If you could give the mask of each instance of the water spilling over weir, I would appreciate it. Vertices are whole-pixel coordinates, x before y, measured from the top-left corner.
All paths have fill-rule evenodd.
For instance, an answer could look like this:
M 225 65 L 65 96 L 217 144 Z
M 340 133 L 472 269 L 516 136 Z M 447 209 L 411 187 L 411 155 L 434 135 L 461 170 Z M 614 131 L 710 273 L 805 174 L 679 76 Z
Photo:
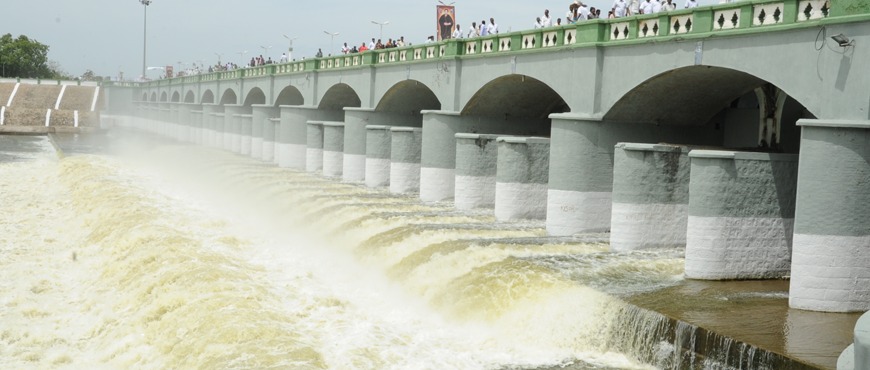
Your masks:
M 633 304 L 674 307 L 660 301 L 683 296 L 659 293 L 684 288 L 682 250 L 657 250 L 626 253 L 608 253 L 607 235 L 592 234 L 566 238 L 548 238 L 541 223 L 497 223 L 489 212 L 458 212 L 446 204 L 423 204 L 415 199 L 273 167 L 219 151 L 177 146 L 142 146 L 128 139 L 114 137 L 126 151 L 120 154 L 90 153 L 57 158 L 47 138 L 32 139 L 15 150 L 14 159 L 0 162 L 0 328 L 0 368 L 146 368 L 439 369 L 644 369 L 811 368 Z

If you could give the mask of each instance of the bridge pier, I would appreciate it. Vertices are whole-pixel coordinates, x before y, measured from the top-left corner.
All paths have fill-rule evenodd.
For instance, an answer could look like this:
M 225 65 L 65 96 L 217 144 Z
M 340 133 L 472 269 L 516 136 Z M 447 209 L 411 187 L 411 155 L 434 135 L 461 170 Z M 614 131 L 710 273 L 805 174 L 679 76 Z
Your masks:
M 240 148 L 239 150 L 239 154 L 247 156 L 251 156 L 252 146 L 252 139 L 253 114 L 240 114 L 238 119 Z
M 224 107 L 225 118 L 224 123 L 224 149 L 236 153 L 241 153 L 241 136 L 242 132 L 241 128 L 240 115 L 248 113 L 248 107 L 241 105 L 229 104 L 225 104 Z
M 252 106 L 251 148 L 251 157 L 257 159 L 269 161 L 273 158 L 272 153 L 266 153 L 274 150 L 274 141 L 271 147 L 266 148 L 267 134 L 271 132 L 270 139 L 274 140 L 274 129 L 269 127 L 273 124 L 268 120 L 277 117 L 280 113 L 279 109 L 270 105 L 262 105 L 258 104 Z
M 613 251 L 627 251 L 639 249 L 663 247 L 685 247 L 688 217 L 690 166 L 687 147 L 671 145 L 652 144 L 620 143 L 615 146 L 614 161 L 610 246 Z
M 530 219 L 547 219 L 547 187 L 549 176 L 550 146 L 550 139 L 533 137 L 499 137 L 497 141 L 498 149 L 497 174 L 495 193 L 495 216 L 497 220 L 504 221 Z
M 391 156 L 390 179 L 390 191 L 393 193 L 411 193 L 419 191 L 421 183 L 421 163 L 423 132 L 421 128 L 407 127 L 391 127 Z
M 506 117 L 472 116 L 462 116 L 459 112 L 423 110 L 423 128 L 426 133 L 423 139 L 420 197 L 422 201 L 433 202 L 453 199 L 455 191 L 456 145 L 455 133 L 476 133 L 532 136 L 533 135 L 546 135 L 549 127 L 546 120 L 524 119 L 510 119 Z
M 278 148 L 279 156 L 278 161 L 280 167 L 291 168 L 301 170 L 307 170 L 307 162 L 308 122 L 325 120 L 330 121 L 337 121 L 342 119 L 343 112 L 322 110 L 312 106 L 290 106 L 280 105 L 281 115 L 280 129 L 278 131 Z
M 368 125 L 366 128 L 366 147 L 365 182 L 366 186 L 371 187 L 381 187 L 390 185 L 392 133 L 389 126 L 377 125 Z
M 264 120 L 263 129 L 263 145 L 261 159 L 266 162 L 278 164 L 279 154 L 279 149 L 277 143 L 277 139 L 280 135 L 280 127 L 281 119 L 277 116 L 278 108 L 276 108 L 276 115 Z
M 476 134 L 456 133 L 455 137 L 456 143 L 456 160 L 454 205 L 458 209 L 466 210 L 478 208 L 493 208 L 495 204 L 497 168 L 499 153 L 499 146 L 496 140 L 500 135 L 484 134 Z
M 639 123 L 606 121 L 596 117 L 572 113 L 550 114 L 552 120 L 550 177 L 547 204 L 547 230 L 550 235 L 565 236 L 585 232 L 602 232 L 610 230 L 612 217 L 613 161 L 615 146 L 618 142 L 654 143 L 659 142 L 686 142 L 697 145 L 721 145 L 722 132 L 712 126 L 693 126 L 660 124 L 648 122 Z
M 368 126 L 373 125 L 415 127 L 421 127 L 419 116 L 415 119 L 412 115 L 393 112 L 377 111 L 371 108 L 344 107 L 344 115 L 345 131 L 343 181 L 348 182 L 362 182 L 366 179 Z
M 218 137 L 217 130 L 216 118 L 215 114 L 223 108 L 219 105 L 215 104 L 202 104 L 203 118 L 203 128 L 204 144 L 208 147 L 217 148 Z
M 204 132 L 203 128 L 204 122 L 204 116 L 203 111 L 200 105 L 196 104 L 191 106 L 190 117 L 192 125 L 192 142 L 197 145 L 204 145 Z
M 870 219 L 870 127 L 869 120 L 805 120 L 797 121 L 802 130 L 794 235 L 793 256 L 789 299 L 790 307 L 809 310 L 843 312 L 870 311 Z M 866 357 L 865 364 L 870 362 L 870 357 Z
M 686 240 L 685 273 L 686 278 L 712 280 L 781 278 L 789 275 L 791 263 L 792 237 L 794 226 L 794 211 L 797 176 L 797 155 L 724 151 L 694 150 L 689 153 L 691 160 L 691 170 L 688 227 Z
M 307 124 L 307 139 L 306 162 L 306 172 L 322 172 L 323 166 L 323 122 L 319 121 L 309 121 Z
M 345 135 L 345 124 L 342 122 L 323 122 L 323 175 L 327 177 L 341 177 L 343 170 Z

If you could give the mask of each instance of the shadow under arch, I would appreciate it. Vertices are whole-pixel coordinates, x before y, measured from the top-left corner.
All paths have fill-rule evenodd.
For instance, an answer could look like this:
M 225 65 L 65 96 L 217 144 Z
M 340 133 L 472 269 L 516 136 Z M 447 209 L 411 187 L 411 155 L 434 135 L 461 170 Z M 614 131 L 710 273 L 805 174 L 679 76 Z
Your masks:
M 604 114 L 604 120 L 631 122 L 646 122 L 671 125 L 703 125 L 709 123 L 711 119 L 737 99 L 770 83 L 763 79 L 745 72 L 723 67 L 705 66 L 687 66 L 668 71 L 655 76 L 643 82 L 626 93 Z
M 160 102 L 167 102 L 168 100 L 168 94 L 166 92 L 162 92 L 160 96 Z
M 541 81 L 525 75 L 514 74 L 500 77 L 489 82 L 477 91 L 473 97 L 469 100 L 461 111 L 461 115 L 470 115 L 496 117 L 517 118 L 548 119 L 549 114 L 570 112 L 570 107 L 556 91 Z
M 215 98 L 214 93 L 210 90 L 206 90 L 203 94 L 203 95 L 200 102 L 202 104 L 214 104 L 215 102 Z
M 174 91 L 172 95 L 171 102 L 180 102 L 180 94 L 178 91 Z
M 356 92 L 348 84 L 339 83 L 329 88 L 323 96 L 318 106 L 319 109 L 324 110 L 341 111 L 346 107 L 361 107 L 361 100 Z
M 231 89 L 227 89 L 223 94 L 221 98 L 220 103 L 222 105 L 233 104 L 237 104 L 238 100 L 238 99 L 235 92 Z
M 420 116 L 422 110 L 440 110 L 442 105 L 433 91 L 423 83 L 416 80 L 406 80 L 393 85 L 384 95 L 375 108 L 376 111 L 386 112 L 409 113 L 412 115 Z
M 249 107 L 255 104 L 265 104 L 266 98 L 264 92 L 259 88 L 255 87 L 249 91 L 246 97 L 243 105 Z
M 194 103 L 195 101 L 195 97 L 194 92 L 189 90 L 185 95 L 184 102 L 187 103 Z
M 275 101 L 274 106 L 278 107 L 282 105 L 295 106 L 299 106 L 304 105 L 304 98 L 302 94 L 299 89 L 293 86 L 285 86 L 281 91 Z
M 152 92 L 150 100 L 152 102 L 157 102 L 157 94 L 156 92 Z

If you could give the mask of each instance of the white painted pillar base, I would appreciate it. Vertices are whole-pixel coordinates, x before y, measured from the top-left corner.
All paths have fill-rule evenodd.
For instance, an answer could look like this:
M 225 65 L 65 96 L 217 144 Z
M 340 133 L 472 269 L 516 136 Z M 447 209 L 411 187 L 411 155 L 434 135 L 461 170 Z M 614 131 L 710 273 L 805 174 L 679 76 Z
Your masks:
M 495 216 L 497 220 L 502 221 L 524 220 L 535 219 L 546 219 L 547 215 L 547 184 L 531 183 L 502 183 L 500 182 L 496 184 L 495 197 Z
M 435 202 L 453 199 L 455 190 L 455 169 L 437 168 L 430 168 L 421 168 L 420 177 L 420 199 L 425 202 Z
M 611 234 L 610 241 L 611 249 L 615 251 L 627 251 L 650 248 L 671 247 L 685 247 L 686 241 L 688 217 L 688 204 L 642 204 L 612 203 Z
M 259 159 L 260 159 L 266 162 L 271 162 L 275 160 L 275 155 L 276 149 L 274 141 L 264 140 L 262 142 L 262 147 L 260 151 L 260 155 Z
M 496 176 L 465 176 L 455 175 L 455 193 L 454 204 L 456 209 L 467 210 L 481 208 L 493 208 L 495 204 L 496 180 Z
M 301 170 L 305 170 L 307 167 L 307 146 L 304 144 L 288 144 L 284 143 L 282 144 L 278 144 L 280 153 L 279 166 L 283 168 L 289 168 Z
M 323 163 L 323 149 L 306 148 L 306 171 L 311 172 L 318 173 L 322 171 Z
M 343 152 L 331 151 L 323 151 L 323 175 L 327 177 L 341 177 L 343 169 L 343 159 L 344 155 Z
M 547 208 L 547 218 L 546 227 L 549 234 L 555 236 L 568 236 L 579 233 L 604 232 L 609 231 L 612 208 L 612 192 L 581 192 L 550 189 L 546 200 Z
M 870 258 L 858 256 L 855 251 L 865 250 L 870 243 L 870 236 L 843 236 L 794 234 L 789 299 L 789 306 L 793 308 L 829 312 L 857 312 L 870 310 L 870 280 L 861 277 L 870 275 Z
M 365 180 L 366 154 L 344 154 L 344 164 L 342 178 L 343 182 L 361 182 Z
M 240 154 L 247 156 L 251 156 L 252 150 L 252 137 L 248 135 L 242 135 L 238 136 L 240 137 Z
M 781 278 L 789 275 L 791 266 L 791 240 L 795 219 L 735 217 L 710 217 L 688 216 L 685 264 L 685 278 L 712 280 L 745 279 L 764 279 Z
M 251 143 L 250 156 L 255 159 L 262 159 L 263 153 L 263 146 L 264 142 L 261 137 L 251 137 Z
M 390 182 L 391 163 L 390 159 L 370 158 L 366 158 L 365 171 L 365 184 L 369 187 L 380 187 L 389 186 Z
M 419 163 L 391 163 L 390 172 L 390 192 L 401 194 L 419 192 L 421 166 Z

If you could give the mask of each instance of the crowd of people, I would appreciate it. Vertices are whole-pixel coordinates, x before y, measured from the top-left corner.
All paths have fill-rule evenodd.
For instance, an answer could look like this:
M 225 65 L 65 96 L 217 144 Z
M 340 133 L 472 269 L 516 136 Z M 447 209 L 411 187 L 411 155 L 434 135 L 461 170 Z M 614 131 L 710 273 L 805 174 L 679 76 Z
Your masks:
M 544 28 L 554 26 L 560 26 L 568 24 L 574 24 L 580 21 L 596 19 L 612 19 L 635 15 L 660 13 L 677 9 L 677 5 L 674 0 L 615 0 L 611 9 L 604 15 L 601 10 L 594 7 L 590 7 L 581 1 L 577 0 L 569 4 L 564 24 L 561 17 L 553 21 L 548 9 L 544 9 L 544 15 L 535 19 L 534 28 Z M 697 0 L 686 0 L 684 8 L 694 8 L 699 5 Z

